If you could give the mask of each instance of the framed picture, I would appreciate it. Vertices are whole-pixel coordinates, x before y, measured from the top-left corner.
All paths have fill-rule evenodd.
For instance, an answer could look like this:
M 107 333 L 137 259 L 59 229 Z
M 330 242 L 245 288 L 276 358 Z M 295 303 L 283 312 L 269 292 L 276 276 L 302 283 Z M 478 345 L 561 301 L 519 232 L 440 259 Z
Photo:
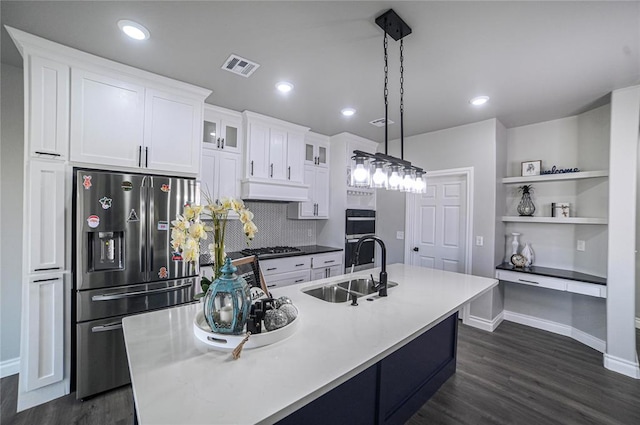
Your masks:
M 542 161 L 539 160 L 535 161 L 526 161 L 521 163 L 521 175 L 524 176 L 529 176 L 540 175 L 541 169 L 541 162 Z
M 561 218 L 567 218 L 571 217 L 570 203 L 566 202 L 560 202 L 556 203 L 551 203 L 551 216 Z

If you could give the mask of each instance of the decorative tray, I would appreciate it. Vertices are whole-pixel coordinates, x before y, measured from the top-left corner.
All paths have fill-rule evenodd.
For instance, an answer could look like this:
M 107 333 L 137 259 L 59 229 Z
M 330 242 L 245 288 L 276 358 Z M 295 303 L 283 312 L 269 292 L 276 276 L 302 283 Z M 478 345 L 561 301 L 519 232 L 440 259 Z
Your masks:
M 216 333 L 212 332 L 204 316 L 203 310 L 199 310 L 195 317 L 193 324 L 194 333 L 197 338 L 204 343 L 213 347 L 235 349 L 242 341 L 247 334 L 233 335 Z M 286 326 L 269 332 L 265 332 L 258 334 L 252 334 L 249 339 L 244 345 L 244 349 L 250 349 L 272 344 L 285 339 L 292 335 L 296 331 L 299 326 L 300 320 L 300 313 L 297 318 Z

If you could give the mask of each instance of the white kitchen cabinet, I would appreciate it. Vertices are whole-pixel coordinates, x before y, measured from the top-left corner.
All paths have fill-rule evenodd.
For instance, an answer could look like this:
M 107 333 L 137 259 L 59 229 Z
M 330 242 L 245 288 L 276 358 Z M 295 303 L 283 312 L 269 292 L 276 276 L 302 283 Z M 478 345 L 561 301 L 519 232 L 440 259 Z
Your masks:
M 343 255 L 342 250 L 338 252 L 334 252 L 318 254 L 314 254 L 312 257 L 312 280 L 321 279 L 344 274 L 344 270 L 342 266 L 343 262 Z
M 144 166 L 151 170 L 197 174 L 199 169 L 200 151 L 200 139 L 202 124 L 202 101 L 154 89 L 146 89 L 146 93 L 144 123 Z
M 259 264 L 266 283 L 268 288 L 272 288 L 278 286 L 283 286 L 305 282 L 309 281 L 311 277 L 311 255 L 300 256 L 286 257 L 267 260 L 260 260 Z
M 329 167 L 329 137 L 317 133 L 309 132 L 305 137 L 305 151 L 304 155 L 305 161 L 305 165 L 312 165 L 323 167 Z
M 30 254 L 27 259 L 29 273 L 57 270 L 63 270 L 65 266 L 65 205 L 66 201 L 65 190 L 66 168 L 64 163 L 33 159 L 28 164 L 29 171 L 27 196 L 29 225 L 26 230 L 28 247 L 26 251 Z
M 246 199 L 256 199 L 298 201 L 308 200 L 308 186 L 303 183 L 304 145 L 304 135 L 308 128 L 300 126 L 250 112 L 244 111 L 244 127 L 247 141 L 246 145 L 245 178 L 242 184 L 242 196 Z
M 109 165 L 138 168 L 144 165 L 144 155 L 143 150 L 145 90 L 142 85 L 74 67 L 71 72 L 71 114 L 70 157 L 71 161 L 100 165 Z
M 198 174 L 203 103 L 202 97 L 176 94 L 180 90 L 163 90 L 152 87 L 145 87 L 144 81 L 113 73 L 108 75 L 73 67 L 71 71 L 71 110 L 70 157 L 72 161 L 96 165 L 138 168 L 182 174 Z
M 242 153 L 242 116 L 240 113 L 211 105 L 205 104 L 204 111 L 203 148 L 221 150 L 238 153 Z
M 223 197 L 232 197 L 236 199 L 240 197 L 240 182 L 242 171 L 242 162 L 241 155 L 236 153 L 219 151 L 207 149 L 203 149 L 201 158 L 202 162 L 200 176 L 201 190 L 210 195 L 214 199 L 220 199 Z
M 69 66 L 65 64 L 46 58 L 30 55 L 28 65 L 28 79 L 27 100 L 29 115 L 28 119 L 29 137 L 29 150 L 32 157 L 47 157 L 53 159 L 66 160 L 68 155 L 69 139 Z
M 288 218 L 293 219 L 325 219 L 329 218 L 329 171 L 327 168 L 305 165 L 304 168 L 304 184 L 309 185 L 309 200 L 297 203 L 290 203 L 288 206 Z
M 495 277 L 500 280 L 525 285 L 575 293 L 594 297 L 607 298 L 607 286 L 594 283 L 580 281 L 569 279 L 538 275 L 533 273 L 528 273 L 516 271 L 502 270 L 496 270 Z
M 304 163 L 302 159 L 304 155 L 303 148 L 304 150 L 304 134 L 297 132 L 287 132 L 287 180 L 295 182 L 303 182 Z
M 64 314 L 65 308 L 64 285 L 65 273 L 57 272 L 30 277 L 25 285 L 23 307 L 27 309 L 27 314 L 23 314 L 22 353 L 26 354 L 25 361 L 21 367 L 21 377 L 26 391 L 31 391 L 61 381 L 64 374 L 64 335 L 65 325 Z

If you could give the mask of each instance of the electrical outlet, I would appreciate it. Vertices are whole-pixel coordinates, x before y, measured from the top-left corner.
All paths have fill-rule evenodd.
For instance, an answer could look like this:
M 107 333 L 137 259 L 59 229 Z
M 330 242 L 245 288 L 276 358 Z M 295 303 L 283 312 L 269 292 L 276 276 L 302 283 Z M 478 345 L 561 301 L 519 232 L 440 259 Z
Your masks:
M 312 229 L 308 229 L 308 237 L 312 237 L 313 235 Z
M 577 251 L 585 251 L 586 245 L 584 240 L 577 240 Z
M 401 240 L 405 239 L 404 238 L 404 231 L 397 231 L 396 235 L 396 239 Z
M 476 246 L 483 246 L 483 236 L 476 236 L 476 243 L 475 241 Z

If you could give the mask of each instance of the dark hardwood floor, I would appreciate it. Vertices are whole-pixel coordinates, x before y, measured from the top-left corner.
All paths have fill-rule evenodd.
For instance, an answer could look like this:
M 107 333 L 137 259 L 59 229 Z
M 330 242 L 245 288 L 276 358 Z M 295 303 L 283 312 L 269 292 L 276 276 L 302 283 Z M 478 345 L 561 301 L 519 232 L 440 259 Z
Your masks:
M 602 354 L 568 338 L 509 322 L 503 322 L 493 334 L 461 325 L 459 331 L 457 373 L 408 421 L 407 425 L 474 425 L 491 424 L 542 425 L 561 424 L 640 425 L 640 380 L 635 380 L 607 370 L 602 366 Z M 16 413 L 17 374 L 0 380 L 0 425 L 82 425 L 133 424 L 132 394 L 129 385 L 82 402 L 75 401 L 75 393 L 17 414 Z M 640 342 L 640 331 L 636 338 Z

